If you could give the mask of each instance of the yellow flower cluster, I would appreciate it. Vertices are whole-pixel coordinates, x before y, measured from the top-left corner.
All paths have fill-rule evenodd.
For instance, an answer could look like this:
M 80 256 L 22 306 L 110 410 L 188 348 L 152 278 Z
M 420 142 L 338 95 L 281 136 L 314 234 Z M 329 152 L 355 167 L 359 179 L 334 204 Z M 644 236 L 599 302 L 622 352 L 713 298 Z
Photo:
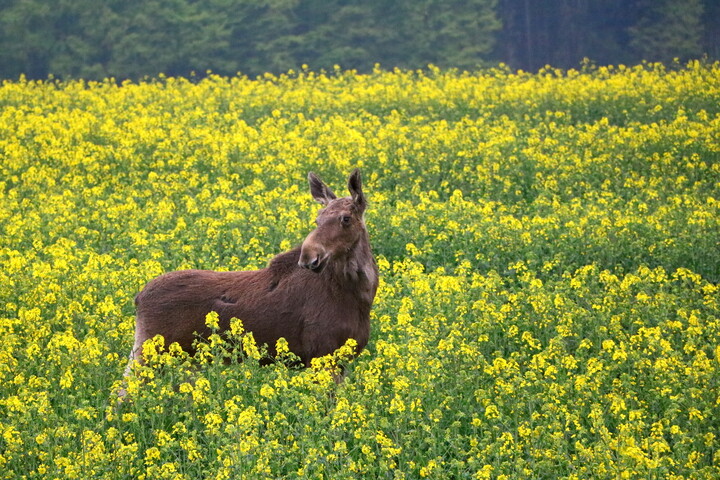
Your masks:
M 673 70 L 657 65 L 529 74 L 496 69 L 472 74 L 442 71 L 297 73 L 255 79 L 211 77 L 198 81 L 166 78 L 139 83 L 3 82 L 0 94 L 0 479 L 463 478 L 717 478 L 720 468 L 720 65 L 695 62 Z M 213 334 L 192 357 L 157 336 L 143 346 L 148 361 L 125 380 L 126 400 L 115 398 L 133 339 L 134 296 L 148 280 L 165 271 L 190 268 L 227 270 L 261 268 L 277 253 L 299 243 L 310 230 L 316 209 L 304 179 L 314 170 L 340 195 L 349 170 L 360 166 L 370 204 L 366 219 L 381 276 L 369 345 L 356 359 L 354 341 L 305 370 L 296 369 L 287 342 L 278 342 L 276 361 L 262 367 L 265 349 L 235 320 L 228 335 Z M 217 329 L 218 316 L 208 315 L 207 327 Z

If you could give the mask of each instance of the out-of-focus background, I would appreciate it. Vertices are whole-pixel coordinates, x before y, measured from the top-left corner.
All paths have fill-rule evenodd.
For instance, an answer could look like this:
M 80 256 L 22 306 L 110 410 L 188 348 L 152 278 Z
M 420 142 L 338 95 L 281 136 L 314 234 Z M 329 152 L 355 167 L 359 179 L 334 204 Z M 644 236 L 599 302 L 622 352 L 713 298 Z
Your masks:
M 113 77 L 119 80 L 158 76 L 205 76 L 209 70 L 220 75 L 280 73 L 306 66 L 312 70 L 340 68 L 368 72 L 378 64 L 383 68 L 418 69 L 433 64 L 441 68 L 474 69 L 503 62 L 512 69 L 535 71 L 547 65 L 562 69 L 577 68 L 588 62 L 599 65 L 636 64 L 642 61 L 671 63 L 701 58 L 717 59 L 720 55 L 720 2 L 714 0 L 396 0 L 67 0 L 0 0 L 0 78 L 17 79 L 21 74 L 32 80 L 50 77 L 96 79 Z

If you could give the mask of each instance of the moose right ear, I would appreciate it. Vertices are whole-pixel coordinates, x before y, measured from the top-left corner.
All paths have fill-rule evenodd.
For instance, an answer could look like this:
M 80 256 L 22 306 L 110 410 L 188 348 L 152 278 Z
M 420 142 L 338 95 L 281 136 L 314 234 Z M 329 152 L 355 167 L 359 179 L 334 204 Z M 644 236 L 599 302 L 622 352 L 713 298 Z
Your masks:
M 310 172 L 308 176 L 310 188 L 311 193 L 314 199 L 324 206 L 326 206 L 333 200 L 337 198 L 330 188 L 318 177 L 314 173 Z
M 364 212 L 367 205 L 367 201 L 362 191 L 362 183 L 360 171 L 358 168 L 355 168 L 351 174 L 348 181 L 348 188 L 351 194 L 353 200 L 355 204 L 361 213 Z

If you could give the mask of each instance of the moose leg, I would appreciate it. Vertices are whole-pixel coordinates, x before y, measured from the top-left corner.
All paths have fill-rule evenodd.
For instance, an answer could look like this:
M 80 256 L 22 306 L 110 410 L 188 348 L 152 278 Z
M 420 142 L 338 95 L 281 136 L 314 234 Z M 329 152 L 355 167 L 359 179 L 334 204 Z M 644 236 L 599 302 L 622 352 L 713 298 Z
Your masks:
M 128 362 L 123 374 L 123 384 L 117 392 L 118 400 L 122 400 L 127 394 L 126 385 L 127 387 L 127 377 L 131 374 L 133 369 L 136 364 L 144 365 L 144 361 L 142 357 L 142 346 L 145 339 L 136 328 L 134 344 L 128 356 Z

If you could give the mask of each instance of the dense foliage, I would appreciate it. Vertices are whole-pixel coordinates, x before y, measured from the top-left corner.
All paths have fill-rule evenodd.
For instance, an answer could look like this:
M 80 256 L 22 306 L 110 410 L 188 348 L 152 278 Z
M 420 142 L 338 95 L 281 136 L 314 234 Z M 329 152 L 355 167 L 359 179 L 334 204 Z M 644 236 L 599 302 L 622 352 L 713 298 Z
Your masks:
M 699 58 L 703 53 L 715 59 L 720 58 L 720 45 L 717 40 L 720 30 L 720 24 L 716 19 L 720 13 L 720 3 L 709 0 L 563 0 L 539 1 L 498 0 L 498 11 L 503 27 L 496 42 L 496 57 L 514 67 L 534 71 L 546 65 L 568 68 L 575 67 L 585 57 L 599 65 L 635 64 L 643 60 L 671 63 L 675 59 Z
M 720 473 L 720 127 L 720 66 L 695 63 L 670 72 L 661 66 L 520 74 L 494 70 L 468 76 L 436 70 L 425 74 L 396 72 L 270 75 L 257 80 L 212 76 L 196 83 L 174 78 L 141 83 L 7 82 L 0 87 L 0 433 L 0 478 L 218 478 L 717 478 Z M 382 279 L 372 316 L 373 334 L 368 348 L 348 366 L 348 377 L 338 386 L 330 378 L 333 365 L 346 362 L 347 350 L 306 371 L 290 369 L 282 363 L 259 367 L 257 347 L 236 323 L 234 338 L 248 356 L 243 363 L 222 364 L 229 347 L 217 337 L 192 360 L 178 353 L 156 354 L 157 342 L 145 345 L 154 362 L 129 378 L 130 399 L 117 406 L 115 396 L 132 342 L 133 296 L 150 278 L 164 271 L 185 268 L 241 269 L 262 267 L 277 252 L 299 242 L 310 229 L 318 205 L 309 196 L 305 175 L 314 170 L 338 193 L 353 166 L 361 166 L 370 203 L 367 220 Z
M 205 75 L 207 70 L 224 75 L 278 73 L 308 65 L 314 70 L 331 70 L 335 65 L 368 73 L 378 64 L 386 68 L 419 69 L 431 64 L 444 68 L 475 69 L 479 66 L 501 62 L 533 72 L 546 65 L 564 68 L 577 68 L 585 57 L 599 64 L 637 64 L 643 60 L 669 62 L 703 57 L 720 58 L 718 21 L 720 6 L 712 0 L 548 0 L 541 2 L 510 0 L 257 0 L 72 0 L 0 0 L 0 78 L 16 79 L 23 74 L 32 79 L 46 79 L 50 74 L 60 78 L 102 79 L 108 77 L 138 79 L 163 73 L 169 76 Z

